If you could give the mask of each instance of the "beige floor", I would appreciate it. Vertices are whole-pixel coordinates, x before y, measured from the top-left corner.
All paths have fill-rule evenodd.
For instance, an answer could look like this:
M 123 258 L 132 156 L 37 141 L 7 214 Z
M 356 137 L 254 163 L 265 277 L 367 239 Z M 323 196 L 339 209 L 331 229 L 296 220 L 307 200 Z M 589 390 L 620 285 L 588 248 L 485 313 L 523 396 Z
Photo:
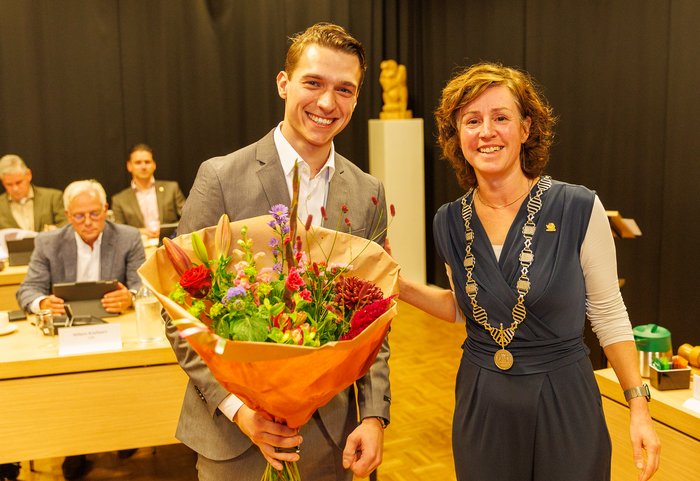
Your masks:
M 464 327 L 443 322 L 431 318 L 405 304 L 401 304 L 398 317 L 394 319 L 390 336 L 392 351 L 390 363 L 393 401 L 391 426 L 386 430 L 384 461 L 378 472 L 378 481 L 455 481 L 452 463 L 450 426 L 454 401 L 454 380 L 461 352 L 460 345 L 464 337 Z M 182 444 L 141 449 L 131 459 L 119 460 L 115 453 L 102 453 L 88 456 L 94 466 L 84 481 L 128 480 L 133 481 L 157 480 L 170 481 L 196 481 L 195 455 Z M 19 479 L 26 481 L 62 481 L 60 458 L 34 461 L 35 472 L 29 472 L 29 462 L 22 463 L 23 468 Z

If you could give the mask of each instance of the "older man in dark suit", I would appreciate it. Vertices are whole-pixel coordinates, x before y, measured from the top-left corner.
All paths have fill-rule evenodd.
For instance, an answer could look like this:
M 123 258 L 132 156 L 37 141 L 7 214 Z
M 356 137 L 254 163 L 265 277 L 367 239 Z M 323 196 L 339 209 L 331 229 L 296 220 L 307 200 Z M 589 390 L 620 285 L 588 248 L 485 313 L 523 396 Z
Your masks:
M 32 173 L 20 156 L 9 154 L 0 158 L 0 179 L 6 192 L 0 195 L 0 229 L 9 228 L 19 228 L 39 232 L 64 225 L 66 221 L 64 211 L 61 191 L 56 189 L 41 187 L 32 184 Z
M 142 234 L 148 237 L 158 237 L 161 224 L 170 224 L 178 222 L 186 199 L 177 182 L 173 181 L 155 180 L 154 175 L 156 164 L 151 147 L 141 142 L 132 148 L 126 164 L 127 169 L 132 176 L 131 186 L 121 191 L 112 197 L 112 207 L 115 222 L 129 225 L 139 228 Z
M 299 217 L 304 220 L 311 214 L 315 223 L 334 228 L 346 225 L 339 222 L 342 203 L 348 205 L 353 234 L 370 237 L 375 225 L 380 233 L 386 224 L 384 190 L 381 183 L 335 152 L 332 139 L 345 128 L 352 115 L 366 68 L 363 46 L 339 26 L 318 23 L 292 39 L 283 71 L 277 75 L 278 94 L 285 100 L 284 121 L 258 142 L 226 156 L 210 159 L 201 165 L 183 212 L 177 233 L 185 233 L 215 224 L 223 212 L 235 220 L 266 214 L 273 204 L 290 204 L 293 165 L 298 159 L 300 175 Z M 357 381 L 358 397 L 350 386 L 317 412 L 299 432 L 266 419 L 230 394 L 215 380 L 206 366 L 171 325 L 167 325 L 168 335 L 180 363 L 190 377 L 176 436 L 199 454 L 197 466 L 200 480 L 235 479 L 239 481 L 259 481 L 267 461 L 280 470 L 282 461 L 296 461 L 300 455 L 280 450 L 299 445 L 303 438 L 299 468 L 304 481 L 351 481 L 354 474 L 365 477 L 382 462 L 383 429 L 388 422 L 390 401 L 388 359 L 390 350 L 386 341 L 368 374 Z M 330 220 L 323 222 L 320 207 L 325 207 Z M 376 207 L 371 199 L 372 195 L 379 201 Z
M 52 284 L 63 282 L 108 280 L 115 279 L 119 281 L 117 289 L 104 295 L 101 302 L 107 312 L 121 313 L 132 305 L 131 291 L 138 289 L 142 283 L 136 271 L 145 261 L 144 249 L 138 229 L 129 226 L 117 225 L 106 221 L 107 211 L 106 193 L 100 184 L 93 180 L 84 180 L 71 183 L 64 192 L 65 212 L 71 224 L 60 229 L 40 234 L 36 237 L 34 250 L 30 260 L 27 274 L 17 293 L 18 304 L 26 311 L 37 312 L 44 309 L 50 309 L 57 314 L 64 314 L 64 300 L 51 294 Z M 89 466 L 84 455 L 66 457 L 62 467 L 65 479 L 77 479 L 86 473 Z

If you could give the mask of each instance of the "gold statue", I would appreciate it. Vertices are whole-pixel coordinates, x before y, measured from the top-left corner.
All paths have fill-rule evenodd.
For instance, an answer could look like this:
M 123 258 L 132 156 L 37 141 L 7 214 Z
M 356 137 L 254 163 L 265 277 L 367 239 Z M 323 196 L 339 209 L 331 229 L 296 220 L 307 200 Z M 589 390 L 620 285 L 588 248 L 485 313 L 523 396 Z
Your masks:
M 381 72 L 379 77 L 379 81 L 383 91 L 382 97 L 384 104 L 380 115 L 380 119 L 408 119 L 412 118 L 412 112 L 407 110 L 408 92 L 406 84 L 406 67 L 397 63 L 395 60 L 385 60 L 380 63 Z

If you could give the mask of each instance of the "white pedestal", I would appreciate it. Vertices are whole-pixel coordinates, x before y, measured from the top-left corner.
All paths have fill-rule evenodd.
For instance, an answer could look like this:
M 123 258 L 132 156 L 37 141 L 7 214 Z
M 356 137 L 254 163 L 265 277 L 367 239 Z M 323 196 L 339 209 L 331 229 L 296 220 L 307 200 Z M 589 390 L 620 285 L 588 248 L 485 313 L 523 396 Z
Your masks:
M 402 276 L 417 282 L 425 283 L 426 279 L 425 211 L 423 119 L 389 120 L 369 119 L 369 161 L 370 173 L 384 183 L 387 203 L 396 205 L 396 214 L 388 233 L 394 257 L 401 267 Z

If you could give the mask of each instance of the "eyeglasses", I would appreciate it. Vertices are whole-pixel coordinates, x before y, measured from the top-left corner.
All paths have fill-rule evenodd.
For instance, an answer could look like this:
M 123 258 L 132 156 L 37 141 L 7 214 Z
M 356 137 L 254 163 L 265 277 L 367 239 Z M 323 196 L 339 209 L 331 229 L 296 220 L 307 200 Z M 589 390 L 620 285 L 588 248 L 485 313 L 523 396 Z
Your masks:
M 101 210 L 99 211 L 92 211 L 86 214 L 85 213 L 71 214 L 70 215 L 76 222 L 83 223 L 89 217 L 92 221 L 96 221 L 100 219 L 105 210 Z

